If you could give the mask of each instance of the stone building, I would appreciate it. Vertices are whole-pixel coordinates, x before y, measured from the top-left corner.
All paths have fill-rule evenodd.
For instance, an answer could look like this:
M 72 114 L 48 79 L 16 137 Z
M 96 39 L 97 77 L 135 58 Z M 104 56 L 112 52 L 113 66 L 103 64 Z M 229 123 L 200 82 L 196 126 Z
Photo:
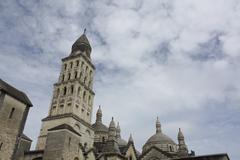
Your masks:
M 23 152 L 30 149 L 31 143 L 31 139 L 24 135 L 23 131 L 29 110 L 32 105 L 31 101 L 28 98 L 25 93 L 22 92 L 0 79 L 0 134 L 0 160 L 11 160 L 16 159 L 17 156 L 23 155 Z
M 178 143 L 176 143 L 169 137 L 163 133 L 159 119 L 156 120 L 156 133 L 149 138 L 143 146 L 141 153 L 135 147 L 132 135 L 130 135 L 128 141 L 124 140 L 121 136 L 121 131 L 120 124 L 116 124 L 113 117 L 108 126 L 102 123 L 103 114 L 100 105 L 96 114 L 96 120 L 93 124 L 91 120 L 92 119 L 93 101 L 95 94 L 93 90 L 93 81 L 95 70 L 94 64 L 92 63 L 91 56 L 92 49 L 85 32 L 76 41 L 72 46 L 71 52 L 67 57 L 62 59 L 61 71 L 58 80 L 54 85 L 53 95 L 48 114 L 42 121 L 42 124 L 39 136 L 37 141 L 36 150 L 28 151 L 18 150 L 19 155 L 17 159 L 22 160 L 176 160 L 185 160 L 189 159 L 204 160 L 229 160 L 227 154 L 223 154 L 196 156 L 193 152 L 189 153 L 181 129 L 179 129 L 178 136 Z M 25 137 L 24 142 L 31 141 Z

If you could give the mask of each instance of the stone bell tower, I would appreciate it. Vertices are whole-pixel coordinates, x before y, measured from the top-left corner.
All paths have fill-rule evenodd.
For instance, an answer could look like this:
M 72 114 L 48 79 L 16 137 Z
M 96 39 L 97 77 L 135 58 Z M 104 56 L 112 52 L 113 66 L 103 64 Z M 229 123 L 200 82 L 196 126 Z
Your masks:
M 94 135 L 93 130 L 91 126 L 91 122 L 93 103 L 94 93 L 92 89 L 93 85 L 93 79 L 95 68 L 91 60 L 91 51 L 92 49 L 84 30 L 84 32 L 75 42 L 72 46 L 71 52 L 69 56 L 62 59 L 62 64 L 61 71 L 59 77 L 58 82 L 54 84 L 54 88 L 52 100 L 50 106 L 49 112 L 47 117 L 42 120 L 42 126 L 38 140 L 36 149 L 41 150 L 45 147 L 48 130 L 57 126 L 64 124 L 66 124 L 74 128 L 81 135 L 82 141 L 81 143 L 87 143 L 89 147 L 91 147 Z

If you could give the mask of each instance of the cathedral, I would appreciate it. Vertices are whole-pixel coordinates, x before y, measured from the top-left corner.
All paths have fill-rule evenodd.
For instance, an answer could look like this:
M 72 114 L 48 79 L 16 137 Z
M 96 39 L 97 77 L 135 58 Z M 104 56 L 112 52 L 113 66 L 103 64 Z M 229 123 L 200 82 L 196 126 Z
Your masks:
M 119 123 L 115 123 L 114 118 L 107 124 L 103 124 L 102 120 L 103 116 L 103 112 L 100 105 L 97 111 L 95 122 L 92 122 L 93 102 L 95 94 L 93 88 L 93 80 L 95 72 L 95 67 L 91 59 L 92 48 L 86 35 L 85 32 L 72 44 L 71 52 L 68 56 L 62 59 L 61 71 L 58 79 L 54 86 L 53 94 L 49 109 L 48 115 L 42 119 L 42 123 L 35 150 L 30 150 L 32 140 L 23 133 L 24 127 L 29 109 L 33 106 L 26 94 L 18 90 L 1 79 L 0 82 L 0 160 L 193 160 L 229 160 L 228 154 L 196 155 L 193 151 L 189 151 L 185 142 L 183 133 L 179 127 L 178 134 L 178 142 L 174 142 L 170 137 L 163 133 L 160 121 L 157 117 L 155 124 L 156 128 L 155 134 L 148 138 L 143 146 L 141 152 L 136 149 L 132 135 L 130 135 L 128 140 L 124 140 L 121 136 L 121 131 Z

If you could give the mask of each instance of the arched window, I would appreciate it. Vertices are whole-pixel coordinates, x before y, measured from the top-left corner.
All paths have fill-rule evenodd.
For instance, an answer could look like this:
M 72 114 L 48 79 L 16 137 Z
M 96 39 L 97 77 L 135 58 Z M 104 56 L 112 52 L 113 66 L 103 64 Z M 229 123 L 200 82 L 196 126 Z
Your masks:
M 89 94 L 88 99 L 88 103 L 90 106 L 91 102 L 91 96 Z
M 84 91 L 83 94 L 83 99 L 85 102 L 86 98 L 86 91 Z
M 56 94 L 56 98 L 57 96 L 58 98 L 59 94 L 60 91 L 58 87 Z
M 79 160 L 79 158 L 77 157 L 75 157 L 74 160 Z
M 73 66 L 73 62 L 70 62 L 70 68 L 74 67 Z
M 89 88 L 91 84 L 91 80 L 89 80 L 88 85 Z
M 80 75 L 79 77 L 81 80 L 82 76 L 82 72 L 80 72 Z
M 64 64 L 64 70 L 68 69 L 67 68 L 67 64 Z
M 102 142 L 105 142 L 105 137 L 102 137 Z
M 88 70 L 88 66 L 86 66 L 86 70 L 85 71 L 87 75 Z
M 92 70 L 90 70 L 90 74 L 89 74 L 92 79 Z
M 89 130 L 86 130 L 87 135 L 90 136 L 91 135 Z
M 71 94 L 73 94 L 74 90 L 74 86 L 72 84 L 71 89 Z
M 86 82 L 87 77 L 84 77 L 84 85 Z
M 65 87 L 64 86 L 63 95 L 66 95 L 67 91 L 67 88 Z
M 62 82 L 64 82 L 65 76 L 63 73 L 62 78 Z
M 71 137 L 69 137 L 68 145 L 70 148 L 71 142 Z
M 16 108 L 12 108 L 10 114 L 9 113 L 9 118 L 10 120 L 13 116 L 15 109 Z
M 71 77 L 71 73 L 69 73 L 68 75 L 68 79 L 69 81 Z
M 80 95 L 81 87 L 78 87 L 77 95 Z
M 75 80 L 77 78 L 78 72 L 76 70 L 75 75 Z
M 80 126 L 77 124 L 75 124 L 74 127 L 77 132 L 80 132 Z
M 84 65 L 84 62 L 81 63 L 81 69 Z
M 76 66 L 79 66 L 79 60 L 76 61 Z
M 0 151 L 1 151 L 3 144 L 1 141 L 0 146 Z

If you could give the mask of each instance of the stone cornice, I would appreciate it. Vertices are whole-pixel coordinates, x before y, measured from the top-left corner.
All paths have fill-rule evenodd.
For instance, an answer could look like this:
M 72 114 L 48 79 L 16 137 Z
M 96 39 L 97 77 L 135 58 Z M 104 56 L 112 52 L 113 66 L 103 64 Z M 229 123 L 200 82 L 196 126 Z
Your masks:
M 93 65 L 89 59 L 88 57 L 87 59 L 87 56 L 83 54 L 76 54 L 78 55 L 73 55 L 63 58 L 62 61 L 63 62 L 67 60 L 73 59 L 77 57 L 83 57 L 88 64 L 95 70 L 95 66 Z
M 49 116 L 41 120 L 43 121 L 56 120 L 54 119 L 66 118 L 71 117 L 80 122 L 87 127 L 93 130 L 95 129 L 91 126 L 92 125 L 86 122 L 82 119 L 80 118 L 76 115 L 72 113 L 65 113 L 67 114 L 63 114 L 54 116 Z

